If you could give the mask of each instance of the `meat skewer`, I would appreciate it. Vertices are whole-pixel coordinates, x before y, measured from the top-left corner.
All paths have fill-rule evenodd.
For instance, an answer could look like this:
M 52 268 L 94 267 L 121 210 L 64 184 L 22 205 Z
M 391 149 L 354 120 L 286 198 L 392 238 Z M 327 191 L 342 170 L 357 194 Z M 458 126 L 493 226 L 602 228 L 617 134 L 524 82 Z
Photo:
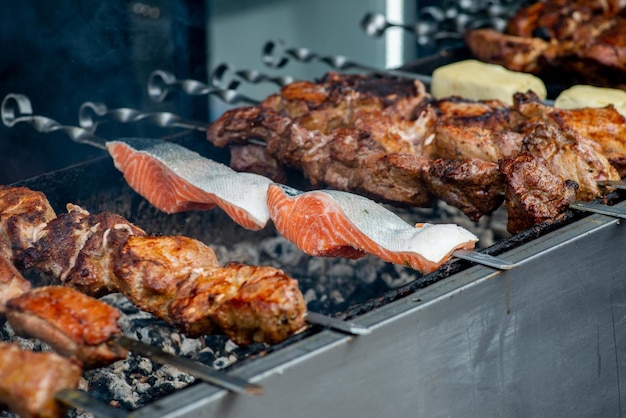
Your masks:
M 133 174 L 134 165 L 132 159 L 124 159 L 128 151 L 137 152 L 130 146 L 135 145 L 140 148 L 142 161 L 147 154 L 151 164 L 155 159 L 160 170 L 170 165 L 179 166 L 178 157 L 181 153 L 186 156 L 187 160 L 180 171 L 188 171 L 189 165 L 201 171 L 208 167 L 209 172 L 199 172 L 187 178 L 194 178 L 199 175 L 203 178 L 202 183 L 215 181 L 209 177 L 215 176 L 215 180 L 222 181 L 225 173 L 239 178 L 247 173 L 234 173 L 229 168 L 219 165 L 196 154 L 175 144 L 169 144 L 161 147 L 161 141 L 155 140 L 149 140 L 125 139 L 127 140 L 110 141 L 106 142 L 114 158 L 121 160 L 118 167 Z M 458 252 L 458 257 L 496 268 L 507 269 L 512 268 L 512 264 L 484 254 L 475 257 L 473 252 Z M 153 179 L 149 176 L 155 174 L 153 170 L 141 170 L 136 173 L 141 175 L 126 179 L 135 190 L 140 189 L 139 183 L 151 184 L 155 180 L 162 180 L 162 178 Z M 266 194 L 265 185 L 259 183 L 250 185 L 237 183 L 231 184 L 231 188 L 247 187 L 251 187 L 252 193 L 247 193 L 243 196 L 239 192 L 239 199 L 251 197 L 258 199 Z M 156 202 L 161 196 L 160 189 L 156 187 L 147 187 L 142 194 L 150 201 Z M 240 199 L 236 205 L 224 205 L 228 210 L 232 209 L 231 216 L 237 216 L 241 211 L 242 202 Z M 212 204 L 219 200 L 209 196 L 210 201 L 199 202 L 201 205 Z M 250 206 L 256 207 L 260 205 L 267 210 L 266 203 L 259 202 Z M 181 177 L 176 174 L 174 175 L 176 182 Z M 192 190 L 196 186 L 192 184 L 183 188 L 187 188 L 191 186 Z M 28 122 L 26 116 L 19 120 Z M 403 103 L 403 99 L 399 98 L 397 103 Z M 116 155 L 116 150 L 125 151 Z M 23 95 L 20 100 L 27 100 Z M 450 248 L 450 254 L 455 248 Z M 135 185 L 134 180 L 140 181 Z M 352 245 L 359 246 L 358 242 Z M 395 93 L 390 95 L 395 98 Z M 399 105 L 401 109 L 405 106 Z M 212 164 L 210 168 L 207 164 Z M 214 170 L 213 165 L 217 166 Z M 266 184 L 270 183 L 269 179 Z M 5 97 L 5 105 L 7 100 Z
M 43 226 L 25 210 L 14 209 L 16 216 L 2 216 L 5 223 L 21 223 L 23 228 L 31 230 L 30 238 L 22 242 L 24 234 L 18 230 L 5 237 L 9 246 L 20 249 L 16 263 L 28 267 L 34 267 L 61 280 L 68 285 L 95 296 L 121 291 L 142 308 L 182 328 L 191 334 L 208 333 L 221 329 L 241 345 L 253 341 L 279 342 L 304 325 L 304 302 L 295 282 L 279 270 L 268 267 L 255 267 L 233 264 L 220 267 L 213 251 L 201 242 L 184 237 L 151 237 L 118 215 L 107 213 L 92 215 L 75 205 L 68 205 L 69 212 L 49 220 Z M 14 188 L 28 203 L 36 199 L 45 200 L 40 206 L 49 205 L 44 195 L 24 188 Z M 355 326 L 348 327 L 341 320 L 326 318 L 322 325 L 334 324 L 342 331 L 353 329 L 355 334 L 366 334 L 368 330 Z M 238 309 L 237 316 L 229 315 L 229 309 Z M 223 295 L 213 301 L 215 293 Z M 10 189 L 0 188 L 7 195 Z M 276 324 L 272 318 L 282 318 Z M 138 271 L 142 265 L 149 268 Z M 157 250 L 164 251 L 163 258 Z M 315 317 L 307 321 L 314 323 Z M 182 288 L 176 289 L 177 282 Z
M 17 335 L 36 338 L 48 344 L 58 353 L 71 359 L 87 369 L 105 366 L 126 357 L 126 349 L 145 355 L 150 352 L 150 359 L 175 366 L 204 381 L 239 393 L 262 394 L 262 387 L 214 370 L 204 364 L 170 355 L 156 348 L 123 336 L 117 322 L 120 315 L 119 311 L 107 304 L 69 287 L 46 286 L 31 290 L 31 285 L 19 272 L 7 258 L 2 256 L 0 260 L 0 297 L 2 312 Z M 21 196 L 28 195 L 20 187 Z M 33 192 L 30 194 L 39 197 L 40 193 Z

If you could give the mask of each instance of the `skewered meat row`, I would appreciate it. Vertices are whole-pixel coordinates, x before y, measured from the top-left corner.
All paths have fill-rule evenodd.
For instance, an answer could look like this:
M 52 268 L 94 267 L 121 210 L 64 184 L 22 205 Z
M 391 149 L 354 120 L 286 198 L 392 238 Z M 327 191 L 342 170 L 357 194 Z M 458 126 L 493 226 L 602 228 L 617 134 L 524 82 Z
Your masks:
M 513 107 L 496 100 L 474 101 L 453 97 L 436 100 L 416 88 L 418 99 L 410 103 L 417 106 L 411 111 L 396 112 L 397 117 L 409 115 L 425 129 L 412 131 L 414 136 L 384 135 L 385 145 L 376 141 L 380 136 L 374 122 L 378 118 L 386 122 L 385 112 L 393 112 L 392 107 L 381 104 L 376 108 L 367 110 L 369 125 L 365 127 L 346 117 L 328 82 L 342 77 L 335 74 L 320 81 L 315 102 L 309 101 L 307 93 L 313 87 L 299 90 L 303 83 L 283 89 L 279 94 L 271 95 L 258 106 L 237 108 L 226 112 L 209 127 L 206 137 L 217 146 L 232 144 L 242 147 L 259 145 L 241 145 L 249 139 L 262 139 L 266 144 L 264 162 L 274 158 L 278 163 L 301 169 L 314 186 L 327 185 L 340 190 L 357 192 L 382 202 L 423 207 L 429 206 L 435 197 L 458 207 L 473 221 L 496 210 L 508 195 L 532 192 L 518 188 L 508 190 L 511 181 L 500 168 L 499 161 L 523 153 L 546 160 L 550 173 L 560 178 L 562 188 L 566 180 L 578 182 L 576 199 L 591 200 L 605 193 L 596 185 L 597 180 L 620 180 L 626 148 L 623 137 L 626 121 L 614 108 L 561 110 L 544 105 L 533 92 L 515 94 Z M 526 224 L 533 219 L 546 219 L 542 213 L 560 214 L 568 207 L 558 204 L 546 212 L 545 208 L 535 214 L 531 212 L 510 211 L 509 232 L 520 232 L 516 225 Z M 330 109 L 339 113 L 340 127 L 334 129 L 331 123 L 320 123 L 322 130 L 307 128 L 319 109 L 324 109 L 325 121 L 329 120 Z M 378 103 L 385 103 L 376 92 L 351 91 L 349 97 L 360 97 L 360 103 L 366 102 L 364 96 Z M 232 161 L 239 154 L 231 154 L 231 165 L 261 168 L 259 163 Z M 522 188 L 543 183 L 525 181 L 517 184 Z M 382 131 L 390 132 L 392 124 L 384 122 Z M 593 128 L 600 122 L 606 124 L 606 129 Z M 394 147 L 389 146 L 390 138 L 400 144 Z M 342 93 L 349 89 L 342 85 Z
M 214 252 L 205 244 L 187 237 L 152 237 L 117 214 L 108 213 L 92 214 L 77 206 L 69 204 L 67 213 L 58 216 L 42 225 L 30 223 L 27 210 L 19 212 L 25 227 L 36 233 L 23 243 L 21 231 L 14 230 L 7 237 L 11 246 L 22 250 L 13 254 L 16 262 L 26 268 L 35 268 L 60 280 L 65 284 L 94 296 L 100 296 L 113 292 L 121 292 L 142 309 L 180 327 L 191 336 L 216 333 L 224 333 L 237 343 L 243 345 L 255 342 L 279 342 L 303 327 L 306 306 L 296 281 L 280 270 L 266 266 L 254 267 L 233 263 L 219 267 Z M 30 191 L 37 198 L 44 200 L 45 195 Z M 26 190 L 18 189 L 21 194 L 28 194 Z M 1 218 L 13 222 L 12 217 Z M 11 189 L 4 188 L 9 195 Z
M 509 20 L 503 33 L 490 29 L 478 29 L 468 31 L 465 36 L 466 43 L 474 55 L 480 60 L 502 65 L 512 70 L 533 73 L 560 82 L 571 73 L 571 83 L 588 84 L 626 89 L 624 78 L 626 71 L 626 4 L 623 0 L 600 1 L 572 0 L 551 0 L 535 2 L 519 9 L 515 15 Z

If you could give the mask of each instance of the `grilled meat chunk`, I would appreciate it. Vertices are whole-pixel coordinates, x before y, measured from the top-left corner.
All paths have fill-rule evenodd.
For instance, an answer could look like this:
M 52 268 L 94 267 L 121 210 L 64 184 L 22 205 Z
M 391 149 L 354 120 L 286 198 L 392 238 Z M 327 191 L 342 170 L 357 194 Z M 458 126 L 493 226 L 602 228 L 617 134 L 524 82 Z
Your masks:
M 67 408 L 55 400 L 55 393 L 63 389 L 73 389 L 77 387 L 82 373 L 80 366 L 70 360 L 55 353 L 43 352 L 33 352 L 21 349 L 17 344 L 5 343 L 0 342 L 0 403 L 7 405 L 9 409 L 14 412 L 22 418 L 53 418 L 65 416 Z
M 605 157 L 586 142 L 578 140 L 574 132 L 561 130 L 554 125 L 540 124 L 524 138 L 522 150 L 543 158 L 549 170 L 564 179 L 575 181 L 579 186 L 575 198 L 582 200 L 591 200 L 602 195 L 602 191 L 596 182 L 600 180 L 620 180 L 618 173 Z
M 471 220 L 478 221 L 482 215 L 493 213 L 504 201 L 504 178 L 496 163 L 475 159 L 456 160 L 452 161 L 440 159 L 436 159 L 431 162 L 424 174 L 424 179 L 429 190 L 436 196 L 447 203 L 462 210 Z
M 8 259 L 4 256 L 0 254 L 0 314 L 4 314 L 6 309 L 6 303 L 11 299 L 21 295 L 27 292 L 31 289 L 31 283 L 25 279 L 22 275 Z
M 115 284 L 111 282 L 110 256 L 112 250 L 124 242 L 129 235 L 146 233 L 119 215 L 109 213 L 91 214 L 77 205 L 67 204 L 68 212 L 57 217 L 46 224 L 38 233 L 34 245 L 23 252 L 23 262 L 26 267 L 35 267 L 41 271 L 93 296 L 98 296 L 117 291 Z
M 231 110 L 227 112 L 209 128 L 208 137 L 217 145 L 225 145 L 231 142 L 239 142 L 254 138 L 261 139 L 267 143 L 267 152 L 283 164 L 299 168 L 314 186 L 325 185 L 341 190 L 360 192 L 379 201 L 429 207 L 431 198 L 421 178 L 421 170 L 406 166 L 403 161 L 412 157 L 418 165 L 425 158 L 406 154 L 389 153 L 366 132 L 354 129 L 336 129 L 328 135 L 316 130 L 309 130 L 288 118 L 272 110 L 256 107 L 245 107 Z
M 122 333 L 117 322 L 120 316 L 119 311 L 110 305 L 70 288 L 58 286 L 47 286 L 31 290 L 7 302 L 7 319 L 16 334 L 28 338 L 36 338 L 50 345 L 57 353 L 74 360 L 86 368 L 102 367 L 126 357 L 126 351 L 118 346 L 106 343 L 114 336 Z
M 24 187 L 6 187 L 0 186 L 0 253 L 13 262 L 20 262 L 20 252 L 31 246 L 34 241 L 38 229 L 57 216 L 44 194 Z
M 114 270 L 122 291 L 142 309 L 179 327 L 192 336 L 224 332 L 236 343 L 243 345 L 255 342 L 279 342 L 304 326 L 305 303 L 296 282 L 281 271 L 270 267 L 256 267 L 232 264 L 220 268 L 211 249 L 198 241 L 183 237 L 153 237 L 135 236 L 129 238 L 115 259 Z
M 569 204 L 574 200 L 578 186 L 574 181 L 564 179 L 552 173 L 543 158 L 524 152 L 514 157 L 501 160 L 499 166 L 506 179 L 506 187 L 505 191 L 506 197 L 505 204 L 508 216 L 507 229 L 510 233 L 518 233 L 538 223 L 555 220 L 567 209 Z
M 502 65 L 512 70 L 535 73 L 562 83 L 569 77 L 569 83 L 591 84 L 610 87 L 625 88 L 624 76 L 626 69 L 626 20 L 623 15 L 626 5 L 622 0 L 605 1 L 560 0 L 556 1 L 540 1 L 521 8 L 508 22 L 504 34 L 491 29 L 470 30 L 465 37 L 467 44 L 475 56 L 484 61 Z
M 196 280 L 184 282 L 179 291 L 188 296 L 174 300 L 169 309 L 179 327 L 191 335 L 198 335 L 214 329 L 220 330 L 226 334 L 237 344 L 248 344 L 254 342 L 278 343 L 304 327 L 305 302 L 298 288 L 297 281 L 289 277 L 281 270 L 267 266 L 249 266 L 238 263 L 230 263 L 222 267 L 204 271 Z
M 516 154 L 520 151 L 522 135 L 517 134 L 518 127 L 526 118 L 515 109 L 498 100 L 470 100 L 456 97 L 437 100 L 435 104 L 437 119 L 435 130 L 435 152 L 439 158 L 455 160 L 475 158 L 496 163 L 499 159 Z
M 173 299 L 184 296 L 179 291 L 181 283 L 197 276 L 202 269 L 218 267 L 217 257 L 211 248 L 194 239 L 180 236 L 135 236 L 129 238 L 116 252 L 113 265 L 113 273 L 119 290 L 143 310 L 163 319 L 169 318 L 168 306 Z
M 615 168 L 621 176 L 626 175 L 626 120 L 614 107 L 610 106 L 603 108 L 560 109 L 544 105 L 537 96 L 531 93 L 521 94 L 515 94 L 514 105 L 518 112 L 528 120 L 520 124 L 520 132 L 528 132 L 533 129 L 536 124 L 540 123 L 555 124 L 566 131 L 575 133 L 579 141 L 585 142 L 604 155 Z
M 128 237 L 136 235 L 146 235 L 145 231 L 131 223 L 120 215 L 107 212 L 89 215 L 90 223 L 95 225 L 91 229 L 91 234 L 79 252 L 74 264 L 64 280 L 64 284 L 91 296 L 98 297 L 119 291 L 118 284 L 115 280 L 112 273 L 112 257 L 119 247 L 125 243 Z

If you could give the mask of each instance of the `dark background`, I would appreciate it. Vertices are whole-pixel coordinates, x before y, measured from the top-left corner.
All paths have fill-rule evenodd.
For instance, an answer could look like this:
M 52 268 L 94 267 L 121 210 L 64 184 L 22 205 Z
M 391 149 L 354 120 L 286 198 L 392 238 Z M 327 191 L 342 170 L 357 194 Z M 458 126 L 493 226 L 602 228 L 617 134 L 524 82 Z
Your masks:
M 164 104 L 155 104 L 146 94 L 146 83 L 151 72 L 157 69 L 170 71 L 180 78 L 207 79 L 206 12 L 201 1 L 153 1 L 145 3 L 125 0 L 93 1 L 60 0 L 55 2 L 33 0 L 18 2 L 4 2 L 0 7 L 0 95 L 3 99 L 9 93 L 24 94 L 30 98 L 34 113 L 52 118 L 65 125 L 77 125 L 78 110 L 84 101 L 104 102 L 109 108 L 129 107 L 147 111 L 168 110 L 192 119 L 205 120 L 208 114 L 205 101 L 179 95 Z M 0 125 L 0 185 L 60 168 L 104 154 L 104 152 L 86 145 L 75 144 L 63 133 L 42 134 L 24 123 L 11 128 Z M 162 136 L 170 132 L 146 123 L 127 124 L 111 123 L 98 129 L 98 134 L 107 138 L 123 136 Z

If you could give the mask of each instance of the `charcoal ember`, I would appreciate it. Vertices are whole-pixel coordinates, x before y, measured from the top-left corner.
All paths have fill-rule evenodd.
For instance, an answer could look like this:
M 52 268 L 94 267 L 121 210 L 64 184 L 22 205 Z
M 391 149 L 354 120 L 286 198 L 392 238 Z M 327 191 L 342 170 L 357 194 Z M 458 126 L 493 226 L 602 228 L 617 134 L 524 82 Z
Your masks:
M 259 247 L 261 254 L 266 256 L 275 261 L 277 266 L 283 266 L 283 268 L 298 266 L 304 257 L 304 253 L 298 249 L 296 245 L 279 236 L 264 239 Z

